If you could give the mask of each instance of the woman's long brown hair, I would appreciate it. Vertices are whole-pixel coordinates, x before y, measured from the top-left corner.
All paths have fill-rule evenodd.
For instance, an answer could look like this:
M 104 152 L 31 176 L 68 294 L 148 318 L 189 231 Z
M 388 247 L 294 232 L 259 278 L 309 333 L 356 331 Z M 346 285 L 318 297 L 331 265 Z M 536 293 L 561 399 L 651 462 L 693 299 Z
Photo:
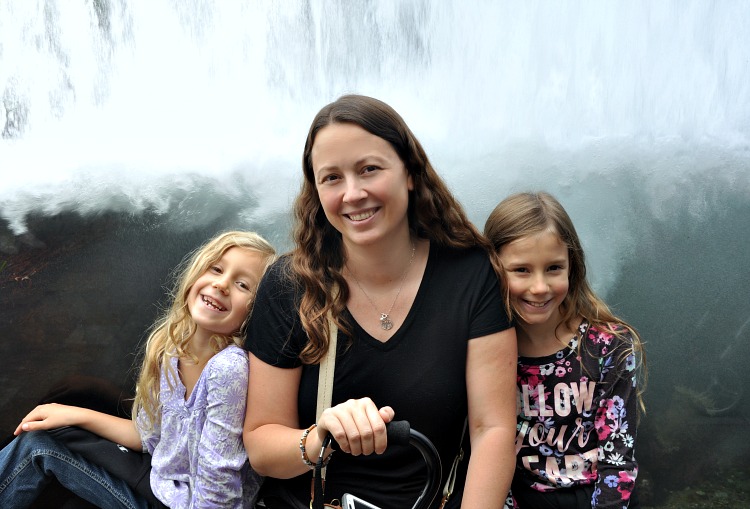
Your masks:
M 294 234 L 295 247 L 292 252 L 291 276 L 303 286 L 303 293 L 299 307 L 299 315 L 309 340 L 300 356 L 305 364 L 317 364 L 328 349 L 328 327 L 326 315 L 330 311 L 341 332 L 350 334 L 349 326 L 340 317 L 350 294 L 341 270 L 345 263 L 341 235 L 326 219 L 315 184 L 311 153 L 317 133 L 328 125 L 339 123 L 354 124 L 389 142 L 402 161 L 414 184 L 414 190 L 409 192 L 408 221 L 412 235 L 430 240 L 438 245 L 465 248 L 480 246 L 491 252 L 490 245 L 468 219 L 462 207 L 433 168 L 422 146 L 401 117 L 392 107 L 377 99 L 359 95 L 345 95 L 321 109 L 312 122 L 305 145 L 303 156 L 304 181 L 294 204 L 295 227 Z M 334 298 L 334 285 L 340 289 Z

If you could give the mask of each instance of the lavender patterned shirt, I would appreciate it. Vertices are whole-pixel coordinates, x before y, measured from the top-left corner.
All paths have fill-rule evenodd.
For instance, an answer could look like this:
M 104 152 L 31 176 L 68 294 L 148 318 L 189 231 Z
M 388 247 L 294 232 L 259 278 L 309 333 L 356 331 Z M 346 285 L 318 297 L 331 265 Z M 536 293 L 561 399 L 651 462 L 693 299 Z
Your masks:
M 189 398 L 185 400 L 186 389 L 179 378 L 172 380 L 172 390 L 167 381 L 168 371 L 162 369 L 160 386 L 162 405 L 161 427 L 145 432 L 145 414 L 139 414 L 139 426 L 144 450 L 152 454 L 151 486 L 155 496 L 171 509 L 236 508 L 251 508 L 259 489 L 261 478 L 250 469 L 242 438 L 243 421 L 245 414 L 248 377 L 248 360 L 246 352 L 237 346 L 229 346 L 215 355 L 209 360 Z M 171 365 L 177 374 L 177 358 L 170 358 Z

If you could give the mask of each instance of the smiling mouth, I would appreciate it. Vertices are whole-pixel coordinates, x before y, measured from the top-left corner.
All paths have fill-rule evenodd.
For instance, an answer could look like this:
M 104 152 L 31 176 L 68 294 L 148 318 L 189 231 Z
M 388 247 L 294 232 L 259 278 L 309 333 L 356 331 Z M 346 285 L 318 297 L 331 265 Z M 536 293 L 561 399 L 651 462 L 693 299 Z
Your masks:
M 371 217 L 375 214 L 375 210 L 373 209 L 367 211 L 351 214 L 345 214 L 346 217 L 353 221 L 362 221 L 367 219 Z
M 202 300 L 207 307 L 214 309 L 218 311 L 226 311 L 226 308 L 222 306 L 216 301 L 204 295 L 201 296 Z
M 524 300 L 525 301 L 523 302 L 532 307 L 538 308 L 542 308 L 547 305 L 549 301 L 540 302 L 536 302 Z

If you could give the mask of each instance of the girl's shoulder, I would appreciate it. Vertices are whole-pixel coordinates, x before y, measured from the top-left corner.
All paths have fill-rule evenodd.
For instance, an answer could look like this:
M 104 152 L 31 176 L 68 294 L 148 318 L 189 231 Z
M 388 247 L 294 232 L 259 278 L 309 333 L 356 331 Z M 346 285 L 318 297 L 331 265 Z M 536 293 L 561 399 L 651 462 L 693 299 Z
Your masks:
M 631 332 L 627 327 L 620 323 L 616 322 L 612 322 L 600 324 L 590 324 L 587 320 L 583 320 L 579 328 L 582 333 L 584 340 L 592 344 L 602 344 L 606 345 L 613 344 L 618 344 L 622 342 L 632 344 L 633 340 Z
M 222 375 L 235 376 L 239 373 L 247 372 L 249 368 L 249 362 L 247 352 L 243 349 L 236 345 L 232 344 L 217 352 L 208 362 L 205 369 L 212 372 L 221 373 Z
M 599 359 L 606 357 L 611 357 L 616 354 L 619 358 L 621 353 L 629 354 L 633 352 L 634 348 L 634 340 L 631 331 L 624 325 L 616 322 L 599 324 L 591 324 L 584 320 L 579 327 L 583 349 L 590 356 Z

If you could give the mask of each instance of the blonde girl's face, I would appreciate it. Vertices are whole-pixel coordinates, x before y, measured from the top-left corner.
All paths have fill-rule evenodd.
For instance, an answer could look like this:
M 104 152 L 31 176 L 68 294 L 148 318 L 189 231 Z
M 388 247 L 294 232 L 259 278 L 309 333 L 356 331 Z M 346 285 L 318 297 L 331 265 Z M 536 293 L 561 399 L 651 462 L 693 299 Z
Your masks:
M 523 323 L 528 325 L 556 327 L 561 317 L 560 306 L 569 291 L 569 259 L 567 247 L 555 232 L 546 231 L 540 233 L 520 238 L 504 246 L 500 251 L 500 257 L 507 280 L 511 304 Z
M 188 309 L 197 327 L 197 331 L 209 335 L 215 334 L 230 335 L 238 331 L 248 314 L 248 308 L 255 296 L 255 292 L 265 267 L 266 256 L 254 250 L 237 247 L 231 247 L 199 277 L 189 290 L 187 300 Z

